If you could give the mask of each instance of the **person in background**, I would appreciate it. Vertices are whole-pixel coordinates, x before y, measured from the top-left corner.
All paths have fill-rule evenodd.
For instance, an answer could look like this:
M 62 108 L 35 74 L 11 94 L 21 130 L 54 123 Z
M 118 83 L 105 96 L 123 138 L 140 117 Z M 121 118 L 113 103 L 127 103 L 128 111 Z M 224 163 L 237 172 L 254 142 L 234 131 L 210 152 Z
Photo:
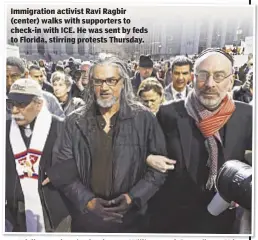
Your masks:
M 6 93 L 8 94 L 10 87 L 17 79 L 24 78 L 25 71 L 25 67 L 22 60 L 20 58 L 14 57 L 8 57 L 6 63 Z M 46 101 L 47 106 L 49 111 L 53 114 L 60 117 L 65 117 L 65 116 L 61 107 L 59 103 L 56 98 L 52 94 L 45 91 L 43 91 L 43 96 Z M 7 108 L 6 110 L 7 116 L 6 114 L 7 119 L 10 118 L 11 114 L 9 110 Z
M 171 82 L 165 89 L 165 97 L 166 101 L 175 100 L 185 99 L 192 89 L 187 85 L 191 80 L 192 76 L 191 74 L 192 70 L 192 60 L 184 56 L 178 56 L 173 60 L 171 68 Z
M 166 61 L 164 67 L 165 72 L 165 76 L 164 81 L 165 87 L 169 85 L 171 82 L 171 65 L 170 61 Z
M 252 69 L 247 73 L 246 78 L 246 80 L 243 85 L 234 87 L 233 90 L 233 99 L 236 100 L 247 103 L 250 103 L 253 99 L 253 71 Z
M 85 61 L 81 63 L 80 68 L 77 72 L 78 73 L 78 77 L 75 73 L 75 77 L 74 82 L 72 86 L 71 92 L 73 97 L 78 97 L 84 99 L 84 95 L 87 91 L 87 88 L 89 80 L 88 77 L 90 68 L 92 65 L 89 61 Z
M 164 90 L 162 86 L 159 81 L 158 82 L 156 78 L 148 78 L 144 80 L 143 80 L 139 87 L 137 94 L 137 95 L 142 103 L 146 106 L 155 114 L 158 112 L 160 106 L 164 101 Z
M 63 61 L 58 61 L 56 65 L 55 66 L 55 71 L 62 72 L 64 72 L 64 66 L 62 62 Z
M 135 93 L 137 93 L 139 86 L 143 80 L 151 76 L 156 77 L 156 73 L 153 68 L 153 62 L 150 56 L 141 55 L 139 61 L 139 70 L 131 80 L 133 88 Z
M 32 79 L 37 81 L 42 87 L 42 90 L 46 91 L 53 94 L 53 88 L 51 84 L 46 81 L 43 81 L 46 79 L 43 73 L 43 71 L 40 67 L 36 65 L 32 65 L 29 69 L 29 75 Z
M 84 105 L 84 101 L 82 99 L 74 97 L 71 96 L 71 92 L 70 92 L 72 84 L 73 83 L 71 77 L 60 72 L 56 72 L 52 74 L 51 81 L 52 86 L 53 84 L 54 94 L 58 100 L 61 105 L 65 115 L 66 116 L 70 114 L 73 111 Z

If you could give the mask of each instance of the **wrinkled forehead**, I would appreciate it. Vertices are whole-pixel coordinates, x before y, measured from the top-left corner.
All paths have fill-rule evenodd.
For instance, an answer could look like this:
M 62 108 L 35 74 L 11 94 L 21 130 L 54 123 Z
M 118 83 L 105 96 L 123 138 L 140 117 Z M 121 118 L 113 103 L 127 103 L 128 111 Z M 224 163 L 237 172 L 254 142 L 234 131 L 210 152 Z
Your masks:
M 196 70 L 199 71 L 203 70 L 206 71 L 226 71 L 224 72 L 232 71 L 232 67 L 233 67 L 231 62 L 227 57 L 220 53 L 214 52 L 209 52 L 198 59 L 196 60 L 195 65 Z

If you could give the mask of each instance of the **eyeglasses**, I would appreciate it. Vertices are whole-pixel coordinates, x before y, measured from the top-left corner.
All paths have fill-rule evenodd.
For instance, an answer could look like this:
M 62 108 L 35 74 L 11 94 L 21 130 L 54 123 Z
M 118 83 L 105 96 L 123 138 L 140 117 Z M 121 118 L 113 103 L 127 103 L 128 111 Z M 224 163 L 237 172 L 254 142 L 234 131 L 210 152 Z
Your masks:
M 7 100 L 6 103 L 7 108 L 8 110 L 12 110 L 14 106 L 20 109 L 23 109 L 27 107 L 31 102 L 25 102 L 27 103 L 23 102 L 19 102 L 11 100 Z
M 222 82 L 225 79 L 232 75 L 234 73 L 230 73 L 230 74 L 225 76 L 225 74 L 221 72 L 216 72 L 212 74 L 211 74 L 207 72 L 201 72 L 195 75 L 197 76 L 199 81 L 207 81 L 211 75 L 212 76 L 213 76 L 214 81 L 218 83 Z
M 94 85 L 97 86 L 102 86 L 104 82 L 109 86 L 115 86 L 119 81 L 122 77 L 121 77 L 117 79 L 111 78 L 109 78 L 105 80 L 98 79 L 92 78 L 93 82 Z

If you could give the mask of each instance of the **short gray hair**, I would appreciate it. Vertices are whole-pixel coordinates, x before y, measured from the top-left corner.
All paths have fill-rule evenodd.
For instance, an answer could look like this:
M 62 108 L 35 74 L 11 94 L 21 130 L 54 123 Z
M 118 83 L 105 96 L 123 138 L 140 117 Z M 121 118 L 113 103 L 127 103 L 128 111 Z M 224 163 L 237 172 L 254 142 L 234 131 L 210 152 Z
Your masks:
M 53 86 L 53 84 L 54 82 L 63 80 L 68 88 L 71 87 L 71 86 L 73 82 L 70 76 L 69 76 L 62 72 L 57 72 L 59 71 L 55 72 L 51 75 L 51 77 L 50 81 Z

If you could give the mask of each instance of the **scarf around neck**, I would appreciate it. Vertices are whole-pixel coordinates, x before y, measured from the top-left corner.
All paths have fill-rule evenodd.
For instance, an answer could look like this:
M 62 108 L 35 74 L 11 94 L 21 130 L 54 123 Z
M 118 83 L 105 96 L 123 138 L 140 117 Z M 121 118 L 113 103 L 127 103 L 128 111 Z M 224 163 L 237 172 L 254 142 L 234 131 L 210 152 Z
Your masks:
M 235 105 L 232 99 L 229 94 L 223 99 L 218 109 L 211 111 L 206 108 L 202 105 L 198 99 L 194 90 L 190 92 L 185 101 L 185 106 L 188 113 L 195 121 L 197 126 L 205 138 L 205 146 L 209 154 L 209 158 L 207 162 L 207 166 L 209 167 L 209 175 L 208 180 L 206 184 L 206 189 L 210 190 L 215 186 L 218 168 L 218 147 L 216 139 L 222 144 L 221 138 L 219 132 L 220 129 L 227 123 L 235 109 Z

